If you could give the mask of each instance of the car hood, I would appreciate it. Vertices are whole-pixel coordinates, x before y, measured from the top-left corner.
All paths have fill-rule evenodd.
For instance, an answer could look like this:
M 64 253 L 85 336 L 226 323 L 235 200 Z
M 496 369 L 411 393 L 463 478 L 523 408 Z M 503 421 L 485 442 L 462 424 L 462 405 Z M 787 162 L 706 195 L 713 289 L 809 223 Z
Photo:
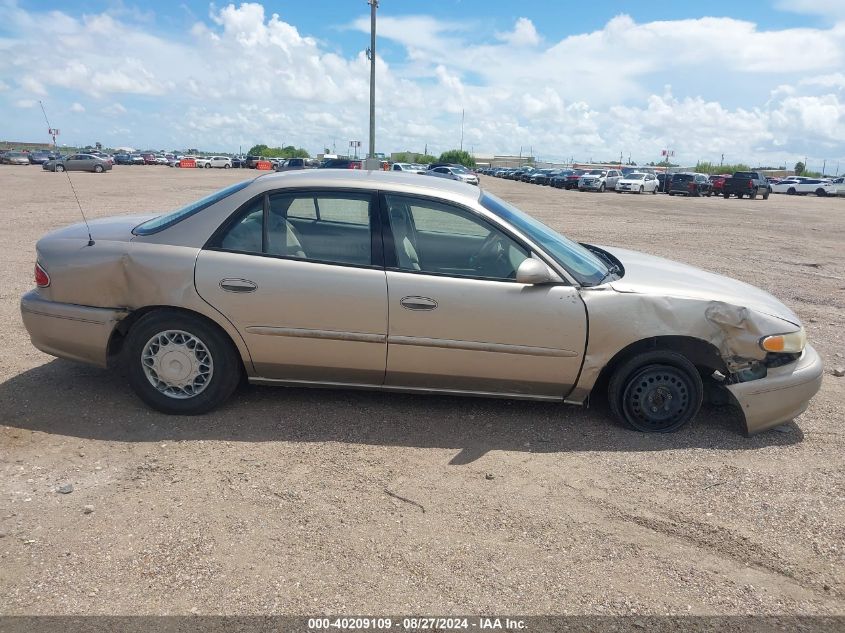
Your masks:
M 722 302 L 744 307 L 771 316 L 785 320 L 797 326 L 802 325 L 796 314 L 772 295 L 754 286 L 723 276 L 670 260 L 625 249 L 600 247 L 615 257 L 623 264 L 625 272 L 623 277 L 610 283 L 611 287 L 618 292 L 668 296 Z

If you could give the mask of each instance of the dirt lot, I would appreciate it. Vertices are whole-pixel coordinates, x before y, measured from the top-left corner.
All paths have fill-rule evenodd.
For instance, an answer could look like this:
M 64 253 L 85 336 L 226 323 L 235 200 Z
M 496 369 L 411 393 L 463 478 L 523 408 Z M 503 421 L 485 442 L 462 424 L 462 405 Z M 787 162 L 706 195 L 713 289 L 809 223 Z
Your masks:
M 18 314 L 18 298 L 31 287 L 35 240 L 46 231 L 80 219 L 65 177 L 33 167 L 1 167 L 4 229 L 0 234 L 0 423 L 0 613 L 12 614 L 358 613 L 689 614 L 845 614 L 845 379 L 832 376 L 832 367 L 845 365 L 845 200 L 774 196 L 766 202 L 567 192 L 484 177 L 482 184 L 573 238 L 636 249 L 700 266 L 763 287 L 781 298 L 801 316 L 827 367 L 821 392 L 796 422 L 747 440 L 730 409 L 705 408 L 693 425 L 667 437 L 638 434 L 611 422 L 603 405 L 588 410 L 548 404 L 336 391 L 248 388 L 223 409 L 201 418 L 166 417 L 141 405 L 118 374 L 50 358 L 32 348 Z M 119 166 L 106 175 L 72 174 L 88 217 L 171 208 L 256 172 Z M 66 482 L 74 486 L 70 495 L 56 492 Z

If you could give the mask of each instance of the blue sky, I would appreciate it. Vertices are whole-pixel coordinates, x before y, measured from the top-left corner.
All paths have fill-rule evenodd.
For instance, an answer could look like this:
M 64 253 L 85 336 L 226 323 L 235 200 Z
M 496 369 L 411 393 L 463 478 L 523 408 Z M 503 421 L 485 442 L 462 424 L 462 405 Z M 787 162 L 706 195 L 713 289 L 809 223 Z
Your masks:
M 605 159 L 622 154 L 642 161 L 657 160 L 661 148 L 672 147 L 681 161 L 720 160 L 786 164 L 802 158 L 845 162 L 845 4 L 839 0 L 712 1 L 705 3 L 633 1 L 593 3 L 438 0 L 434 2 L 380 1 L 377 150 L 446 150 L 459 144 L 461 111 L 466 111 L 465 146 L 481 153 L 516 153 L 530 147 L 541 159 Z M 37 101 L 43 100 L 63 142 L 230 151 L 257 143 L 301 145 L 315 153 L 329 146 L 342 151 L 350 139 L 366 139 L 368 66 L 362 52 L 368 45 L 368 7 L 365 0 L 237 2 L 97 0 L 0 0 L 0 139 L 43 140 L 45 127 Z M 52 57 L 34 53 L 33 42 L 50 42 Z

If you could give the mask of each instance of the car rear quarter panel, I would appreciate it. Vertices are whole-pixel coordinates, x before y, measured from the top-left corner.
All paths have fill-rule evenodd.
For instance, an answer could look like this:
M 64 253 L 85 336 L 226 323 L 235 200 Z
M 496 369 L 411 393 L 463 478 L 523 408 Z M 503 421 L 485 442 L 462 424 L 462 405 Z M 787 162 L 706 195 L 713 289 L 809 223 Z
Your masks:
M 85 306 L 119 309 L 130 316 L 134 311 L 158 307 L 172 307 L 198 313 L 213 321 L 226 331 L 240 352 L 248 372 L 252 371 L 252 361 L 246 346 L 236 329 L 225 317 L 207 303 L 197 294 L 194 284 L 194 268 L 199 249 L 195 247 L 164 245 L 154 243 L 96 240 L 94 246 L 85 246 L 86 242 L 75 239 L 46 239 L 37 244 L 38 258 L 50 276 L 50 286 L 38 290 L 39 296 L 50 301 Z

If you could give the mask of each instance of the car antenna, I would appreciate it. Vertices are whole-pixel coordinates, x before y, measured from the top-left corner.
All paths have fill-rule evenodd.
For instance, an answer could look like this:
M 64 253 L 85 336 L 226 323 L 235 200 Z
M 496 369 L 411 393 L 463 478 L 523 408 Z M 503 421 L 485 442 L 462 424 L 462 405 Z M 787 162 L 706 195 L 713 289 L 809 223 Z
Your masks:
M 87 245 L 92 247 L 95 243 L 92 236 L 89 224 L 85 215 L 69 174 L 65 168 L 64 172 L 74 196 L 86 227 L 89 239 Z M 57 154 L 56 136 L 59 132 L 53 129 L 50 124 L 44 107 L 42 101 L 38 101 L 48 127 L 48 132 L 52 137 L 53 141 L 54 151 Z

